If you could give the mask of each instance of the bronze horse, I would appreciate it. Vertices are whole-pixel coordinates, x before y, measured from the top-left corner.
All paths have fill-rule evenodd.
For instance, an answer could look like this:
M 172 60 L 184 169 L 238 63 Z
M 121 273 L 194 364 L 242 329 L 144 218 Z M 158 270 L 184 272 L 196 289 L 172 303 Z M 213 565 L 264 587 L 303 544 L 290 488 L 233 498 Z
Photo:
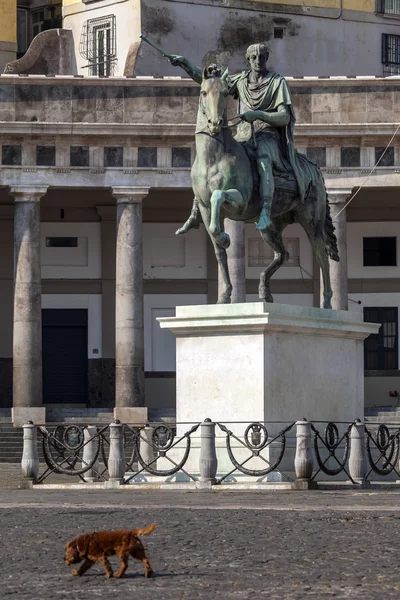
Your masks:
M 224 232 L 224 219 L 228 218 L 237 221 L 256 222 L 263 206 L 257 190 L 256 175 L 251 160 L 242 144 L 235 140 L 227 121 L 227 101 L 228 93 L 227 70 L 222 76 L 218 73 L 210 74 L 204 70 L 202 79 L 196 133 L 196 157 L 191 171 L 192 187 L 197 200 L 202 219 L 213 244 L 217 260 L 221 268 L 224 284 L 218 303 L 230 303 L 232 288 L 228 269 L 226 249 L 230 244 L 229 236 Z M 323 308 L 331 308 L 332 289 L 330 284 L 329 258 L 339 261 L 338 249 L 323 177 L 317 165 L 311 164 L 317 172 L 317 185 L 308 190 L 304 202 L 298 195 L 295 178 L 283 177 L 283 173 L 275 173 L 275 192 L 272 205 L 271 224 L 259 233 L 274 251 L 274 260 L 260 275 L 259 297 L 268 302 L 273 302 L 270 287 L 270 277 L 288 260 L 289 255 L 283 243 L 282 232 L 287 225 L 296 222 L 302 226 L 307 234 L 322 272 L 323 284 Z M 187 231 L 182 228 L 177 233 Z

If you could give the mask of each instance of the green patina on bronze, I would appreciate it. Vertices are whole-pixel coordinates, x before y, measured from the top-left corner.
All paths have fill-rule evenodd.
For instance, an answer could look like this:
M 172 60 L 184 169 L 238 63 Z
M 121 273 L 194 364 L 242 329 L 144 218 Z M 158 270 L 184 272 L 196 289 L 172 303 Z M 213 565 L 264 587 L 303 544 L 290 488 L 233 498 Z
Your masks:
M 274 260 L 260 275 L 259 297 L 269 302 L 273 301 L 270 289 L 270 278 L 289 257 L 283 243 L 282 232 L 289 223 L 298 222 L 306 231 L 322 272 L 324 291 L 323 307 L 331 308 L 332 293 L 329 274 L 329 256 L 334 260 L 339 260 L 336 238 L 331 218 L 323 177 L 317 165 L 295 149 L 293 137 L 295 118 L 289 89 L 285 78 L 267 69 L 268 51 L 265 44 L 254 44 L 248 48 L 246 55 L 250 66 L 250 70 L 230 76 L 227 70 L 223 75 L 214 64 L 202 70 L 184 57 L 169 54 L 145 37 L 140 36 L 167 57 L 173 65 L 180 66 L 201 86 L 196 129 L 196 158 L 191 171 L 192 185 L 195 197 L 190 217 L 176 233 L 181 234 L 199 225 L 201 218 L 212 240 L 224 283 L 224 288 L 218 300 L 219 303 L 230 303 L 232 288 L 228 269 L 226 250 L 231 241 L 224 230 L 224 219 L 228 218 L 238 221 L 253 221 L 263 238 L 275 252 Z M 229 94 L 238 100 L 239 121 L 235 138 L 227 121 L 227 98 Z

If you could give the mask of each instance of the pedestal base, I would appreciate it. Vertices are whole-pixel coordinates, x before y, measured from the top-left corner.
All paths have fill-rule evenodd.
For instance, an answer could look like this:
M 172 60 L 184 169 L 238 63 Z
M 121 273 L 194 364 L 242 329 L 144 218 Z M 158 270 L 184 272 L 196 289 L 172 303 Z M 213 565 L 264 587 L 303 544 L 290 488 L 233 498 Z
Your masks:
M 114 407 L 114 418 L 119 420 L 122 424 L 139 425 L 145 425 L 148 421 L 148 411 L 147 407 Z
M 363 417 L 364 403 L 363 341 L 369 335 L 378 331 L 380 325 L 361 322 L 357 313 L 260 302 L 243 304 L 176 307 L 176 317 L 159 318 L 160 326 L 172 330 L 176 336 L 177 392 L 177 423 L 202 421 L 207 417 L 216 422 L 229 423 L 229 429 L 242 436 L 246 423 L 255 421 L 274 422 L 273 429 L 280 429 L 282 424 L 296 421 L 304 417 L 311 421 L 323 421 L 350 422 Z
M 13 407 L 11 412 L 13 425 L 15 427 L 21 427 L 25 424 L 31 421 L 36 425 L 46 425 L 46 407 Z

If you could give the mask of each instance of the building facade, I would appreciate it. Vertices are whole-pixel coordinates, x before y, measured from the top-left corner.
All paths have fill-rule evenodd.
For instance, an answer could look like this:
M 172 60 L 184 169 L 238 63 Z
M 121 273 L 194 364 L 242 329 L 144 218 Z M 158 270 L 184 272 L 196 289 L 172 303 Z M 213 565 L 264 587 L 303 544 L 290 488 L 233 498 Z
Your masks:
M 14 399 L 26 392 L 16 389 L 16 369 L 23 389 L 33 372 L 39 381 L 43 362 L 43 398 L 46 406 L 73 405 L 111 408 L 115 403 L 116 356 L 118 323 L 124 322 L 123 306 L 118 304 L 118 287 L 125 284 L 130 273 L 118 267 L 119 206 L 140 204 L 140 211 L 127 212 L 143 238 L 143 288 L 130 288 L 136 306 L 143 307 L 145 403 L 149 408 L 175 408 L 174 336 L 160 329 L 156 317 L 172 315 L 176 305 L 216 302 L 219 281 L 213 250 L 203 227 L 178 238 L 174 233 L 189 215 L 193 197 L 190 186 L 190 167 L 194 154 L 194 127 L 198 102 L 198 87 L 192 80 L 135 78 L 76 78 L 2 75 L 0 89 L 2 99 L 0 191 L 0 275 L 1 279 L 0 398 L 2 409 L 9 409 L 13 402 L 13 362 L 14 358 Z M 399 388 L 398 313 L 400 302 L 399 209 L 400 154 L 397 136 L 374 173 L 368 176 L 397 128 L 400 102 L 400 81 L 396 78 L 289 78 L 298 120 L 295 145 L 319 162 L 324 174 L 337 230 L 342 261 L 332 265 L 335 307 L 358 311 L 368 319 L 384 322 L 379 339 L 372 340 L 366 351 L 366 404 L 387 405 L 396 401 L 391 395 Z M 284 230 L 292 259 L 272 278 L 275 301 L 313 306 L 319 306 L 319 274 L 307 239 L 298 224 Z M 251 224 L 245 225 L 244 268 L 247 300 L 257 300 L 258 275 L 272 255 Z M 128 262 L 141 269 L 140 253 L 133 253 Z M 344 211 L 345 203 L 359 187 L 363 187 Z M 18 347 L 15 331 L 20 332 L 23 348 Z M 42 333 L 43 355 L 38 345 Z M 25 336 L 30 326 L 31 338 Z
M 183 53 L 202 66 L 214 61 L 234 71 L 246 67 L 243 58 L 246 46 L 256 40 L 269 41 L 272 65 L 289 79 L 297 120 L 295 139 L 297 148 L 319 163 L 325 178 L 342 261 L 331 265 L 335 308 L 358 311 L 366 320 L 382 322 L 380 333 L 367 341 L 365 351 L 365 405 L 395 405 L 400 387 L 398 316 L 400 301 L 400 260 L 398 239 L 400 156 L 397 124 L 400 120 L 400 80 L 397 74 L 400 7 L 397 1 L 326 0 L 305 6 L 303 2 L 231 2 L 229 7 L 217 7 L 212 3 L 125 0 L 120 2 L 63 0 L 63 33 L 72 40 L 72 56 L 55 58 L 69 45 L 57 45 L 61 34 L 52 37 L 52 47 L 44 42 L 31 60 L 32 48 L 0 80 L 0 332 L 0 409 L 39 407 L 43 402 L 48 411 L 67 406 L 107 409 L 143 405 L 155 414 L 175 408 L 175 340 L 170 332 L 160 329 L 156 318 L 173 314 L 176 305 L 214 303 L 218 294 L 218 274 L 213 248 L 203 227 L 178 238 L 174 232 L 187 218 L 193 201 L 189 171 L 195 155 L 195 128 L 199 88 L 146 44 L 137 40 L 141 30 L 170 52 Z M 285 241 L 292 258 L 273 276 L 272 289 L 276 302 L 320 306 L 319 273 L 307 238 L 298 224 L 285 229 Z M 233 229 L 231 255 L 240 256 L 242 277 L 235 282 L 248 300 L 257 301 L 258 277 L 273 255 L 250 223 L 236 237 Z M 49 40 L 46 21 L 43 7 L 36 1 L 28 3 L 30 33 Z M 128 341 L 123 336 L 133 328 L 123 300 L 128 297 L 136 328 Z M 40 53 L 55 57 L 49 76 Z M 134 371 L 135 385 L 128 389 L 124 383 Z M 51 75 L 62 64 L 61 76 Z M 236 114 L 233 102 L 228 114 Z

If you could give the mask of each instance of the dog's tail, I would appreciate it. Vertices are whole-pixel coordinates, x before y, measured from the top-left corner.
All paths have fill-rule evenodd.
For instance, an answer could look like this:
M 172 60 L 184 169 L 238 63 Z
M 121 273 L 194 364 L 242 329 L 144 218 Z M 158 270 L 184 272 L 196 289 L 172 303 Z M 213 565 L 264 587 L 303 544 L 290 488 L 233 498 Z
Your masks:
M 136 535 L 139 536 L 148 535 L 153 532 L 156 528 L 157 527 L 155 523 L 154 523 L 143 529 L 136 530 Z

